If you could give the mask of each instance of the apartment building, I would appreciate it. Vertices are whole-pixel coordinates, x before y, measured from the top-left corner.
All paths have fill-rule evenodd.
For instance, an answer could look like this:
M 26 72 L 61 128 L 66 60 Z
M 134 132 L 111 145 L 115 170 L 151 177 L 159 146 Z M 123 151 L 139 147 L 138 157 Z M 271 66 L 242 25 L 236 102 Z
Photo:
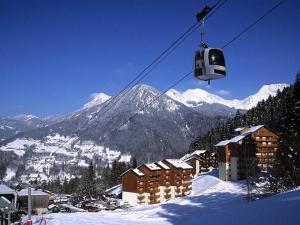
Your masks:
M 186 163 L 181 160 L 177 159 L 169 159 L 153 163 L 143 164 L 135 169 L 130 169 L 122 174 L 122 200 L 129 202 L 131 205 L 140 204 L 155 204 L 167 201 L 172 198 L 190 194 L 192 187 L 192 177 L 191 173 L 192 167 Z
M 243 164 L 242 151 L 247 151 L 248 146 L 244 143 L 246 138 L 250 138 L 254 145 L 254 154 L 257 160 L 257 167 L 262 170 L 273 165 L 274 161 L 275 161 L 278 144 L 278 135 L 273 131 L 263 125 L 260 125 L 248 128 L 238 128 L 234 130 L 240 134 L 228 140 L 224 140 L 215 145 L 218 150 L 218 156 L 219 178 L 226 181 L 229 180 L 237 180 L 241 178 L 241 168 L 243 168 Z
M 198 176 L 200 173 L 210 171 L 210 170 L 218 167 L 218 165 L 217 154 L 206 150 L 197 150 L 193 152 L 185 155 L 181 158 L 181 159 L 193 167 L 192 171 L 192 175 L 194 176 Z
M 162 161 L 166 165 L 171 168 L 170 169 L 170 179 L 171 187 L 174 192 L 172 191 L 172 195 L 174 193 L 174 197 L 178 197 L 187 195 L 191 193 L 192 187 L 192 178 L 193 180 L 192 173 L 192 169 L 194 168 L 185 162 L 179 159 L 166 159 Z

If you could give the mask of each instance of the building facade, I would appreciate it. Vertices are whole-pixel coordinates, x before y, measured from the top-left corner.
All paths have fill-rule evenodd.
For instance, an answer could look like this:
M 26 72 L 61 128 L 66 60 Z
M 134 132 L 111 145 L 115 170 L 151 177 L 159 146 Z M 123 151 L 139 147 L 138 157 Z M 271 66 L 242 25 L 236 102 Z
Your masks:
M 186 163 L 181 160 L 177 159 L 169 159 L 153 163 L 145 164 L 140 165 L 137 169 L 130 169 L 122 174 L 122 200 L 127 202 L 132 205 L 139 204 L 155 204 L 167 201 L 172 198 L 187 195 L 191 193 L 192 187 L 192 177 L 191 173 L 192 167 Z
M 200 174 L 204 172 L 207 172 L 213 169 L 218 167 L 218 165 L 217 154 L 215 153 L 210 152 L 206 150 L 197 150 L 192 153 L 188 154 L 187 154 L 181 158 L 184 161 L 193 167 L 192 171 L 192 175 L 194 176 L 198 176 Z
M 254 166 L 261 170 L 265 169 L 272 166 L 275 160 L 278 144 L 278 135 L 273 131 L 269 129 L 262 125 L 249 128 L 237 128 L 236 130 L 239 134 L 231 139 L 222 141 L 216 144 L 218 151 L 218 158 L 219 178 L 226 181 L 230 180 L 234 181 L 244 178 L 243 171 L 246 163 L 253 159 Z

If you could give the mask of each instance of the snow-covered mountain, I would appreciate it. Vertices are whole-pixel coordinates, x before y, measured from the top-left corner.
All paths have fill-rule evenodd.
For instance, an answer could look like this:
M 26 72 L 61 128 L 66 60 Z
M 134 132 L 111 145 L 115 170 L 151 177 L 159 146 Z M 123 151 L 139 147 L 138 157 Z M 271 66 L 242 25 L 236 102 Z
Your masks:
M 105 102 L 111 98 L 112 97 L 104 93 L 95 93 L 91 95 L 92 99 L 83 106 L 83 109 L 91 108 L 91 107 L 99 105 Z
M 182 93 L 172 89 L 165 95 L 154 101 L 162 93 L 149 85 L 136 85 L 121 98 L 113 98 L 103 93 L 95 94 L 92 99 L 81 108 L 68 116 L 40 118 L 32 115 L 23 115 L 14 118 L 10 117 L 0 118 L 0 133 L 12 135 L 0 144 L 0 157 L 8 157 L 12 163 L 8 167 L 9 171 L 18 171 L 20 161 L 26 162 L 25 169 L 19 168 L 22 172 L 33 173 L 40 168 L 44 169 L 46 165 L 36 168 L 42 162 L 46 162 L 48 170 L 54 171 L 53 166 L 64 168 L 65 172 L 70 174 L 78 172 L 73 166 L 86 166 L 90 160 L 94 160 L 99 165 L 104 165 L 115 159 L 122 161 L 129 161 L 132 155 L 140 161 L 153 161 L 168 157 L 176 157 L 187 151 L 191 142 L 197 137 L 209 130 L 225 116 L 233 115 L 237 109 L 247 109 L 257 104 L 259 100 L 265 99 L 270 95 L 275 95 L 277 91 L 288 85 L 265 85 L 255 94 L 243 100 L 227 100 L 200 89 L 188 90 Z M 19 157 L 7 156 L 11 154 Z
M 170 97 L 184 104 L 189 107 L 200 107 L 206 104 L 218 104 L 237 109 L 248 110 L 256 106 L 259 101 L 266 100 L 270 96 L 275 96 L 278 90 L 280 91 L 284 88 L 290 86 L 287 84 L 271 84 L 269 85 L 263 85 L 256 94 L 251 95 L 248 97 L 242 100 L 235 99 L 229 100 L 208 92 L 204 90 L 200 89 L 188 89 L 187 91 L 181 92 L 173 89 L 169 90 L 166 94 Z
M 44 117 L 40 117 L 33 115 L 16 115 L 18 116 L 6 117 L 0 117 L 0 141 L 2 141 L 8 138 L 10 138 L 22 132 L 31 130 L 51 125 L 57 123 L 62 120 L 66 118 L 66 116 L 62 115 L 56 115 Z

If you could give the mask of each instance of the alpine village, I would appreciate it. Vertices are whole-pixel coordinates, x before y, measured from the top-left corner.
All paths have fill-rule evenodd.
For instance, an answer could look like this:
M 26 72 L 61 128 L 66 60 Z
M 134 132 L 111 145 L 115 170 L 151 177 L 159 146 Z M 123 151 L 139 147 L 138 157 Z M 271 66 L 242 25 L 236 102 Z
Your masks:
M 197 4 L 190 1 L 160 6 L 165 10 L 173 7 L 178 11 L 197 5 L 195 24 L 180 36 L 143 70 L 142 66 L 149 57 L 139 59 L 140 65 L 128 64 L 109 75 L 102 75 L 92 82 L 93 89 L 88 89 L 83 73 L 75 93 L 94 90 L 97 85 L 115 94 L 111 96 L 104 93 L 94 93 L 84 105 L 71 112 L 45 116 L 37 116 L 23 112 L 20 105 L 19 110 L 13 110 L 1 100 L 4 109 L 0 111 L 0 225 L 26 225 L 143 224 L 158 225 L 162 224 L 267 225 L 300 225 L 300 69 L 293 67 L 279 71 L 269 66 L 285 63 L 268 52 L 268 70 L 257 61 L 249 62 L 252 53 L 248 52 L 242 56 L 249 59 L 237 61 L 240 49 L 232 47 L 255 33 L 274 28 L 265 25 L 288 15 L 282 11 L 288 10 L 293 24 L 299 25 L 299 4 L 290 0 L 255 2 L 263 7 L 252 15 L 252 22 L 234 35 L 222 48 L 214 38 L 225 40 L 216 32 L 230 20 L 238 27 L 237 22 L 228 18 L 234 9 L 230 9 L 230 5 L 238 4 L 237 8 L 244 8 L 242 3 L 220 0 Z M 8 40 L 15 41 L 11 33 L 21 29 L 18 24 L 19 19 L 36 29 L 45 35 L 41 24 L 49 23 L 49 29 L 61 33 L 59 38 L 70 38 L 69 29 L 79 29 L 80 25 L 67 26 L 69 18 L 82 24 L 84 42 L 75 41 L 92 51 L 94 38 L 89 37 L 88 31 L 95 33 L 96 26 L 87 25 L 91 18 L 102 22 L 96 10 L 101 10 L 103 18 L 114 13 L 127 27 L 131 23 L 142 24 L 141 19 L 148 23 L 150 35 L 152 24 L 159 26 L 158 20 L 147 22 L 153 13 L 162 20 L 167 19 L 154 2 L 116 1 L 115 6 L 99 1 L 79 1 L 70 5 L 65 1 L 58 3 L 32 0 L 25 4 L 20 1 L 0 3 L 3 14 L 0 20 L 10 20 L 11 30 L 1 22 L 9 38 L 0 38 L 0 42 L 9 44 Z M 137 37 L 125 39 L 132 28 L 124 33 L 124 37 L 114 38 L 123 42 L 120 52 L 115 46 L 107 50 L 105 44 L 101 45 L 107 56 L 92 55 L 96 57 L 104 57 L 100 67 L 112 65 L 104 60 L 117 61 L 130 60 L 131 50 L 129 46 L 140 41 L 154 46 L 161 37 L 153 36 L 153 43 L 144 37 L 148 35 L 146 26 Z M 185 62 L 177 59 L 181 57 L 190 57 L 193 71 L 161 91 L 147 84 L 139 83 L 146 77 L 153 73 L 156 66 L 165 68 L 161 78 L 155 77 L 149 83 L 162 87 L 161 83 L 173 83 L 177 78 L 170 76 L 185 67 Z M 59 105 L 43 98 L 44 109 L 39 107 L 41 114 L 55 112 L 67 110 L 71 100 L 57 98 Z M 180 44 L 182 48 L 190 48 L 182 43 L 194 41 L 197 47 L 189 50 L 195 55 L 187 56 L 187 50 L 173 56 L 169 56 Z M 19 41 L 18 46 L 36 46 L 40 40 L 27 30 L 23 36 L 38 42 L 29 45 L 27 40 Z M 70 70 L 74 75 L 84 67 L 95 62 L 82 59 L 78 64 L 70 62 L 78 71 Z M 32 91 L 41 99 L 48 93 L 45 87 L 38 92 L 29 90 L 21 93 L 24 97 Z M 119 44 L 105 38 L 107 34 L 99 33 L 97 37 L 111 46 Z M 13 74 L 9 60 L 0 73 Z M 295 41 L 300 34 L 291 28 L 289 39 Z M 140 47 L 140 54 L 153 53 L 149 46 Z M 4 82 L 0 89 L 6 90 L 6 85 L 15 81 L 4 76 Z M 177 12 L 173 15 L 167 12 L 183 31 L 182 23 L 178 21 Z M 107 23 L 123 32 L 122 24 L 115 25 L 111 18 Z M 9 57 L 9 53 L 17 50 L 4 47 L 1 51 Z M 291 50 L 281 48 L 278 55 L 289 55 Z M 61 63 L 47 56 L 52 66 Z M 26 74 L 34 73 L 28 61 Z M 75 43 L 71 39 L 64 44 L 74 47 Z M 57 37 L 46 32 L 50 42 Z M 35 97 L 31 97 L 32 112 L 38 109 L 33 106 Z M 168 56 L 174 61 L 160 64 Z M 56 91 L 71 93 L 68 87 Z M 128 74 L 141 70 L 137 77 Z M 253 77 L 239 78 L 243 73 Z M 230 36 L 224 27 L 224 37 Z M 247 73 L 243 67 L 253 67 Z M 3 97 L 10 98 L 7 93 L 1 92 Z M 59 51 L 54 48 L 40 51 Z M 295 47 L 294 58 L 300 49 Z M 231 78 L 233 72 L 241 75 Z M 256 59 L 265 56 L 257 53 Z M 287 33 L 292 25 L 286 25 Z M 268 44 L 278 41 L 277 37 Z M 244 15 L 234 13 L 238 18 Z M 289 49 L 292 41 L 286 44 Z M 147 10 L 140 14 L 138 10 Z M 73 53 L 68 58 L 76 57 Z M 144 13 L 143 18 L 137 19 Z M 82 50 L 82 54 L 89 54 Z

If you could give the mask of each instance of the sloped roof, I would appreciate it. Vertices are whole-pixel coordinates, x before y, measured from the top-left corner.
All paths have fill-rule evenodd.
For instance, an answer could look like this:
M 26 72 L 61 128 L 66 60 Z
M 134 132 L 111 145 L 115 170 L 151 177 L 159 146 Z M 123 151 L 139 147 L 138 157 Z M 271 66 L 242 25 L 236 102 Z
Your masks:
M 48 196 L 48 194 L 40 190 L 37 190 L 31 189 L 31 195 L 34 196 Z M 28 196 L 28 189 L 26 188 L 27 189 L 23 189 L 17 193 L 19 196 Z
M 122 176 L 127 173 L 127 172 L 132 171 L 137 175 L 140 176 L 144 176 L 144 175 L 141 171 L 137 169 L 131 169 L 133 168 L 129 169 L 120 175 L 121 176 Z
M 180 158 L 181 160 L 185 160 L 192 157 L 192 156 L 197 155 L 198 156 L 206 152 L 208 150 L 195 150 L 194 152 L 190 153 L 187 154 Z
M 258 130 L 263 127 L 265 126 L 263 125 L 257 125 L 259 126 L 255 126 L 248 128 L 250 129 L 245 132 L 239 135 L 234 137 L 229 140 L 225 140 L 220 142 L 215 145 L 216 147 L 225 146 L 230 143 L 234 143 L 238 142 L 243 139 L 249 135 L 250 135 Z
M 235 128 L 234 131 L 238 132 L 243 130 L 244 129 L 246 128 L 244 127 L 237 127 L 239 128 Z
M 230 143 L 230 140 L 224 140 L 222 141 L 221 141 L 215 145 L 216 147 L 225 146 Z
M 149 164 L 144 164 L 148 169 L 153 170 L 161 170 L 161 168 L 157 165 L 154 163 L 147 163 Z
M 15 191 L 6 185 L 2 184 L 0 184 L 0 194 L 4 194 L 11 193 L 9 194 L 15 193 Z
M 161 161 L 157 161 L 159 162 L 155 162 L 164 169 L 169 170 L 170 168 L 165 164 Z
M 166 161 L 170 163 L 172 165 L 177 168 L 188 169 L 192 169 L 193 167 L 188 164 L 180 159 L 166 159 Z

